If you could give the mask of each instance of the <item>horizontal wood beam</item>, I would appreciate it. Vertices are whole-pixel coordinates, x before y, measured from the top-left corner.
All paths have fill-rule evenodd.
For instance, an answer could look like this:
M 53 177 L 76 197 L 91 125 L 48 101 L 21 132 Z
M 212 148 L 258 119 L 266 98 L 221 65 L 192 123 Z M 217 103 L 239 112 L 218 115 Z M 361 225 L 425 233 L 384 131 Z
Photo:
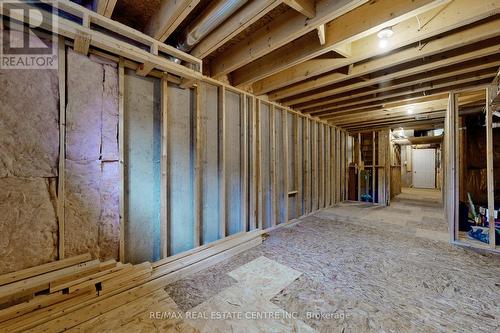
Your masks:
M 487 57 L 483 57 L 449 66 L 441 67 L 435 70 L 422 72 L 417 74 L 393 80 L 387 85 L 377 85 L 350 91 L 328 98 L 328 104 L 319 107 L 308 109 L 308 112 L 320 111 L 330 107 L 338 106 L 352 101 L 357 98 L 364 97 L 373 97 L 377 96 L 381 93 L 404 87 L 410 87 L 413 85 L 433 84 L 432 81 L 469 73 L 497 66 L 500 66 L 500 53 Z
M 325 111 L 320 114 L 318 113 L 313 115 L 323 118 L 327 116 L 330 120 L 333 116 L 345 117 L 348 118 L 352 117 L 352 112 L 358 112 L 362 113 L 363 108 L 371 108 L 374 106 L 381 108 L 385 108 L 387 104 L 396 102 L 409 101 L 423 97 L 427 97 L 435 95 L 439 95 L 453 90 L 457 90 L 467 88 L 471 88 L 486 84 L 491 81 L 493 76 L 489 75 L 485 75 L 478 78 L 471 78 L 462 80 L 459 82 L 448 84 L 436 89 L 429 90 L 424 92 L 420 92 L 403 95 L 381 100 L 377 102 L 369 102 L 363 105 L 351 106 L 345 108 L 334 110 Z
M 300 13 L 309 18 L 313 18 L 316 14 L 315 1 L 313 0 L 283 0 L 283 2 Z
M 452 85 L 458 85 L 488 78 L 493 78 L 495 74 L 496 68 L 495 66 L 475 71 L 467 72 L 461 75 L 447 77 L 425 83 L 418 83 L 408 87 L 404 87 L 377 94 L 370 98 L 360 97 L 338 103 L 331 104 L 322 111 L 313 111 L 309 113 L 313 116 L 317 116 L 329 112 L 334 112 L 348 108 L 354 108 L 365 105 L 370 105 L 385 100 L 396 98 L 404 98 L 407 96 L 420 93 L 424 96 L 428 96 L 430 91 L 437 91 L 440 89 L 446 88 Z
M 380 0 L 369 2 L 331 21 L 325 25 L 325 44 L 321 45 L 316 38 L 307 35 L 298 39 L 235 71 L 231 74 L 233 85 L 238 85 L 251 83 L 328 52 L 333 51 L 336 47 L 377 32 L 384 27 L 392 26 L 409 18 L 427 11 L 451 0 L 421 0 L 407 1 Z
M 231 16 L 207 36 L 201 40 L 201 42 L 194 47 L 191 52 L 192 55 L 199 58 L 204 58 L 221 47 L 227 42 L 245 30 L 254 23 L 263 17 L 272 10 L 282 3 L 282 0 L 270 0 L 266 1 L 249 1 L 239 10 Z
M 269 23 L 256 31 L 250 36 L 236 43 L 223 52 L 211 62 L 211 72 L 212 76 L 218 76 L 230 73 L 236 69 L 245 65 L 302 36 L 303 35 L 316 29 L 319 25 L 324 24 L 338 17 L 367 2 L 369 0 L 320 0 L 316 2 L 316 10 L 317 14 L 314 18 L 310 19 L 291 9 L 274 19 Z
M 417 45 L 399 52 L 371 60 L 352 67 L 349 75 L 341 78 L 335 73 L 320 78 L 314 81 L 318 82 L 320 87 L 308 92 L 304 92 L 293 97 L 282 100 L 283 104 L 288 106 L 295 105 L 299 110 L 322 104 L 310 104 L 311 101 L 348 91 L 386 82 L 425 71 L 434 70 L 443 66 L 447 66 L 481 57 L 491 55 L 499 52 L 498 37 L 483 41 L 488 37 L 500 36 L 500 18 L 485 25 L 478 26 L 464 32 L 441 38 L 429 43 L 422 49 Z M 358 83 L 353 84 L 346 81 L 364 76 L 366 79 Z M 424 50 L 444 49 L 442 53 L 436 51 L 430 52 L 424 52 Z M 455 46 L 455 50 L 448 51 L 450 46 Z M 313 81 L 303 85 L 314 85 Z M 473 44 L 475 47 L 464 46 Z
M 200 0 L 161 0 L 159 9 L 153 15 L 146 26 L 145 33 L 163 42 L 170 36 L 191 12 L 195 7 L 199 4 Z
M 477 1 L 472 3 L 468 0 L 455 0 L 441 11 L 437 8 L 418 16 L 419 20 L 424 23 L 428 22 L 423 28 L 419 28 L 419 22 L 414 18 L 402 22 L 393 26 L 394 35 L 390 40 L 389 47 L 381 49 L 379 45 L 379 40 L 376 34 L 352 42 L 350 59 L 331 67 L 312 66 L 304 63 L 294 66 L 288 69 L 272 75 L 263 80 L 258 81 L 253 84 L 253 89 L 256 94 L 261 94 L 270 92 L 327 73 L 337 68 L 368 59 L 411 44 L 455 29 L 499 13 L 500 4 L 494 0 L 484 1 Z M 273 101 L 279 99 L 319 87 L 321 83 L 313 80 L 312 85 L 296 86 L 288 94 L 285 90 L 280 96 L 272 96 Z M 426 52 L 427 44 L 422 51 Z
M 97 0 L 97 8 L 96 12 L 101 15 L 102 15 L 110 19 L 112 15 L 116 4 L 118 0 Z
M 444 123 L 444 118 L 436 118 L 431 120 L 423 121 L 410 121 L 405 120 L 401 121 L 399 120 L 378 124 L 359 125 L 351 126 L 347 126 L 343 128 L 350 133 L 357 133 L 369 130 L 387 129 L 388 128 L 393 129 L 398 128 L 411 129 L 415 129 L 419 128 L 423 129 L 428 128 L 442 128 Z

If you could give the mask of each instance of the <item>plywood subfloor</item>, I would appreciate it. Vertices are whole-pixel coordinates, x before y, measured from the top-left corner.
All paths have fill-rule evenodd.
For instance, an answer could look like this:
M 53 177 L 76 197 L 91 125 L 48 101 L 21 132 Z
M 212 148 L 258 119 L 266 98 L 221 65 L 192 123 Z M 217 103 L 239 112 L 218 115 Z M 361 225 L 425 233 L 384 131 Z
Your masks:
M 391 207 L 381 207 L 348 203 L 302 218 L 300 223 L 274 231 L 263 244 L 234 258 L 167 287 L 167 291 L 182 311 L 195 310 L 239 283 L 228 273 L 262 256 L 302 273 L 298 278 L 271 299 L 272 303 L 297 317 L 300 321 L 319 332 L 497 332 L 500 315 L 500 258 L 478 253 L 448 244 L 439 233 L 446 234 L 447 227 L 441 212 L 440 193 L 433 200 L 424 195 L 419 198 L 405 190 L 402 196 L 395 199 Z M 257 324 L 248 328 L 248 332 L 259 331 Z M 350 212 L 347 219 L 342 212 Z M 408 196 L 417 200 L 408 200 Z
M 82 331 L 91 330 L 100 324 L 116 332 L 132 328 L 137 331 L 168 332 L 368 332 L 499 332 L 500 304 L 500 257 L 489 254 L 477 253 L 428 236 L 446 229 L 439 203 L 428 200 L 406 200 L 404 195 L 394 200 L 392 207 L 379 207 L 356 203 L 346 203 L 303 218 L 299 222 L 272 232 L 263 244 L 210 268 L 165 287 L 166 293 L 158 292 L 141 301 L 134 302 L 96 320 Z M 278 318 L 259 320 L 247 319 L 247 315 L 266 314 L 278 314 Z M 209 318 L 214 314 L 242 313 L 243 318 Z M 178 312 L 181 317 L 164 317 Z M 346 218 L 345 210 L 352 212 Z

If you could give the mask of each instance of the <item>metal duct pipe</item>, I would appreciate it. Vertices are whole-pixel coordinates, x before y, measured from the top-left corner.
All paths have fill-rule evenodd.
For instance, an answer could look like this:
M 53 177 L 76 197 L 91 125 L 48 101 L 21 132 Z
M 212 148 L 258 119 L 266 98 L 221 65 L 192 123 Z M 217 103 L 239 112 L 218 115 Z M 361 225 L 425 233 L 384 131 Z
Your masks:
M 198 42 L 212 31 L 248 1 L 249 0 L 221 0 L 212 3 L 201 15 L 196 18 L 194 22 L 190 24 L 178 38 L 177 48 L 185 52 L 189 52 Z

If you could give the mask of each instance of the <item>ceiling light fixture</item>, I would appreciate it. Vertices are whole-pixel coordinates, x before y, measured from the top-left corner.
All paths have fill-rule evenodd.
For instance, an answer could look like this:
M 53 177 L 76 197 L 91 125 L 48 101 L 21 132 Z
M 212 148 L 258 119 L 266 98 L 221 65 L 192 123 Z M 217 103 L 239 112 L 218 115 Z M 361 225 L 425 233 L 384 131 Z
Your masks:
M 392 27 L 387 27 L 381 30 L 377 33 L 378 38 L 382 40 L 384 39 L 388 39 L 392 37 L 394 34 L 394 30 L 393 32 Z
M 384 49 L 388 47 L 389 43 L 389 39 L 393 36 L 394 32 L 391 27 L 387 27 L 381 30 L 377 33 L 377 37 L 379 38 L 379 48 Z

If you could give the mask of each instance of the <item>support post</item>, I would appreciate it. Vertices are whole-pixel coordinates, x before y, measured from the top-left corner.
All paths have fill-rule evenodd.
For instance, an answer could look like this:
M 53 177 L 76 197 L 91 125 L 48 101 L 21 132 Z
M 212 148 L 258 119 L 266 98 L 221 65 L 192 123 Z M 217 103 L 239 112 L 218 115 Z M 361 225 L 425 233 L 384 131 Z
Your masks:
M 224 239 L 226 236 L 226 169 L 226 128 L 225 91 L 225 86 L 220 86 L 218 90 L 218 108 L 220 124 L 220 128 L 219 132 L 221 136 L 220 141 L 220 174 L 219 203 L 219 215 L 220 220 L 219 237 Z
M 490 86 L 486 88 L 486 137 L 487 151 L 486 155 L 487 159 L 487 186 L 488 208 L 489 234 L 490 245 L 494 250 L 496 247 L 496 233 L 495 229 L 494 206 L 495 195 L 494 170 L 494 157 L 493 128 L 493 110 L 491 102 L 493 96 L 495 96 L 495 86 Z
M 65 139 L 66 127 L 66 49 L 64 37 L 60 36 L 58 40 L 58 74 L 59 96 L 59 155 L 58 178 L 58 212 L 58 259 L 61 260 L 65 258 L 65 178 L 65 173 L 66 143 Z
M 276 153 L 276 143 L 277 145 L 276 136 L 276 117 L 275 113 L 277 112 L 274 105 L 271 105 L 270 110 L 271 115 L 270 119 L 271 143 L 271 194 L 272 220 L 272 226 L 278 225 L 279 221 L 278 198 L 277 184 L 277 180 Z
M 169 192 L 169 178 L 168 143 L 168 125 L 169 121 L 168 116 L 168 74 L 164 73 L 161 83 L 162 127 L 162 133 L 161 148 L 162 152 L 161 157 L 161 189 L 160 193 L 161 197 L 161 229 L 160 227 L 161 234 L 160 238 L 161 246 L 161 254 L 162 258 L 168 257 L 169 253 Z
M 282 110 L 282 128 L 283 142 L 283 146 L 284 162 L 283 160 L 284 167 L 282 171 L 284 174 L 284 190 L 283 188 L 284 196 L 284 223 L 288 222 L 289 216 L 289 198 L 288 194 L 289 190 L 289 157 L 288 146 L 289 142 L 288 137 L 288 113 L 286 110 Z
M 195 89 L 196 95 L 195 115 L 196 119 L 195 132 L 195 162 L 194 205 L 194 246 L 197 247 L 201 245 L 202 231 L 202 155 L 202 151 L 203 147 L 202 142 L 202 122 L 201 105 L 203 90 L 199 81 Z
M 248 114 L 247 95 L 242 93 L 240 101 L 240 108 L 242 111 L 242 130 L 243 128 L 242 137 L 242 150 L 243 154 L 242 159 L 243 166 L 242 175 L 242 196 L 241 194 L 242 205 L 241 206 L 242 210 L 241 214 L 244 225 L 241 231 L 249 231 L 250 227 L 248 218 L 249 214 L 249 210 L 248 181 L 248 157 L 249 153 L 248 148 Z

